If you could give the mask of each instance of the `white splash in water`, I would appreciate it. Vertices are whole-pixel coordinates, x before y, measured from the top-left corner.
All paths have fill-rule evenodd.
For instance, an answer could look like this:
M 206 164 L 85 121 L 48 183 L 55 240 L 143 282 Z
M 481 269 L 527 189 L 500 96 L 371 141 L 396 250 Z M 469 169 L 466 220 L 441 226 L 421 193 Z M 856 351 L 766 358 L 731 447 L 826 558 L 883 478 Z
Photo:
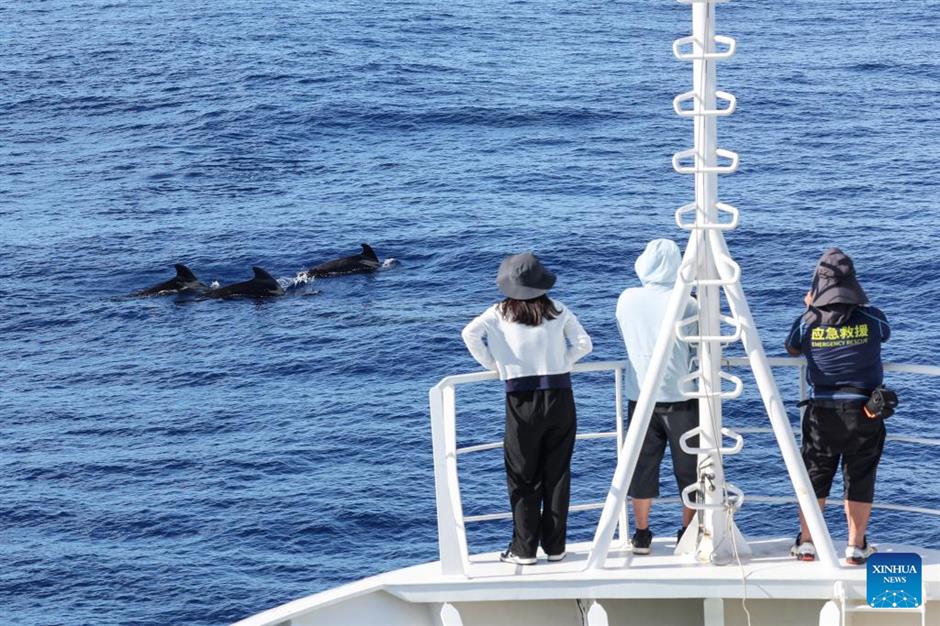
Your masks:
M 313 282 L 315 279 L 315 277 L 310 275 L 305 271 L 301 271 L 293 278 L 289 279 L 289 286 L 294 287 L 304 285 Z

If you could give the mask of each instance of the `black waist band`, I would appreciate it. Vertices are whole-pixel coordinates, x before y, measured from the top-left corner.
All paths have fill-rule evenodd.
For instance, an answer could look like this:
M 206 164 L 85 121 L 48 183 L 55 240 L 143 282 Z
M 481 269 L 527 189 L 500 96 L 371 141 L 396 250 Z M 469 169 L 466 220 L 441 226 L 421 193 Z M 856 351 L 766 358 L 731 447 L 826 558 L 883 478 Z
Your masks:
M 506 392 L 511 392 L 528 391 L 550 389 L 571 389 L 571 382 L 570 373 L 565 373 L 561 374 L 549 375 L 538 376 L 540 375 L 522 377 L 505 380 L 505 388 Z
M 813 387 L 815 392 L 838 393 L 853 393 L 867 397 L 871 396 L 873 389 L 868 389 L 851 386 L 834 386 L 814 385 Z

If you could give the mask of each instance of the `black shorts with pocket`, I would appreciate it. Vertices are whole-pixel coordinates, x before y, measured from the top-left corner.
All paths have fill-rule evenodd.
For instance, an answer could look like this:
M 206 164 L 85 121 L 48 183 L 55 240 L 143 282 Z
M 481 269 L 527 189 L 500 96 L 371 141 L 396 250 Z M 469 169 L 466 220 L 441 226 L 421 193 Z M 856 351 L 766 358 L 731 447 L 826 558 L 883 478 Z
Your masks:
M 681 450 L 679 439 L 685 432 L 699 426 L 698 399 L 679 402 L 661 402 L 655 404 L 649 425 L 636 466 L 628 493 L 631 498 L 646 499 L 659 497 L 660 475 L 660 466 L 668 443 L 670 450 L 675 478 L 680 492 L 689 485 L 697 481 L 697 456 L 685 453 Z M 631 400 L 628 404 L 628 416 L 631 420 L 636 407 L 636 402 Z M 689 439 L 689 446 L 698 447 L 698 435 Z
M 844 498 L 851 501 L 871 503 L 873 499 L 877 468 L 882 454 L 886 435 L 883 418 L 869 419 L 862 413 L 862 403 L 855 401 L 815 400 L 810 403 L 803 420 L 801 453 L 817 498 L 828 498 L 835 473 L 841 462 L 844 486 Z

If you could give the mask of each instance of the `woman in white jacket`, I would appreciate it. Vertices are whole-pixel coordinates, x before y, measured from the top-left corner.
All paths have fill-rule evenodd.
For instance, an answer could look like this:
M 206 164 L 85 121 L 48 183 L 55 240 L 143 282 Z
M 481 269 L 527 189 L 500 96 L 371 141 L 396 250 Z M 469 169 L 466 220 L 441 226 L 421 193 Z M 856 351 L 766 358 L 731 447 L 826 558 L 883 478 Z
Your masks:
M 555 275 L 544 267 L 534 254 L 527 252 L 508 257 L 501 263 L 496 282 L 506 299 L 492 306 L 465 327 L 462 336 L 472 356 L 485 368 L 497 371 L 506 388 L 506 421 L 504 441 L 504 458 L 514 526 L 513 538 L 507 550 L 500 555 L 501 560 L 521 565 L 535 565 L 537 549 L 540 543 L 550 562 L 565 558 L 566 527 L 570 492 L 570 462 L 576 435 L 576 413 L 570 378 L 572 365 L 592 350 L 591 340 L 574 315 L 562 303 L 550 299 L 546 294 L 556 281 Z

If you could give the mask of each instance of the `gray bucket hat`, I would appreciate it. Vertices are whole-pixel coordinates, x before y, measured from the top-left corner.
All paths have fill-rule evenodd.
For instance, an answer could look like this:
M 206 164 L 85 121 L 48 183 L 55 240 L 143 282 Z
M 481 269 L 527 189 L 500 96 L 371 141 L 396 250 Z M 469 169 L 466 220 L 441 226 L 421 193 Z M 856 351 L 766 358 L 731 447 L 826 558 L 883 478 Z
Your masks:
M 532 299 L 543 295 L 555 284 L 556 275 L 547 269 L 532 252 L 525 252 L 507 257 L 501 263 L 496 280 L 497 285 L 502 293 L 509 298 L 520 300 Z
M 811 291 L 813 299 L 811 304 L 815 307 L 822 307 L 835 304 L 862 305 L 868 302 L 867 296 L 857 280 L 854 265 L 850 257 L 837 248 L 832 248 L 823 253 L 818 263 L 814 276 Z

